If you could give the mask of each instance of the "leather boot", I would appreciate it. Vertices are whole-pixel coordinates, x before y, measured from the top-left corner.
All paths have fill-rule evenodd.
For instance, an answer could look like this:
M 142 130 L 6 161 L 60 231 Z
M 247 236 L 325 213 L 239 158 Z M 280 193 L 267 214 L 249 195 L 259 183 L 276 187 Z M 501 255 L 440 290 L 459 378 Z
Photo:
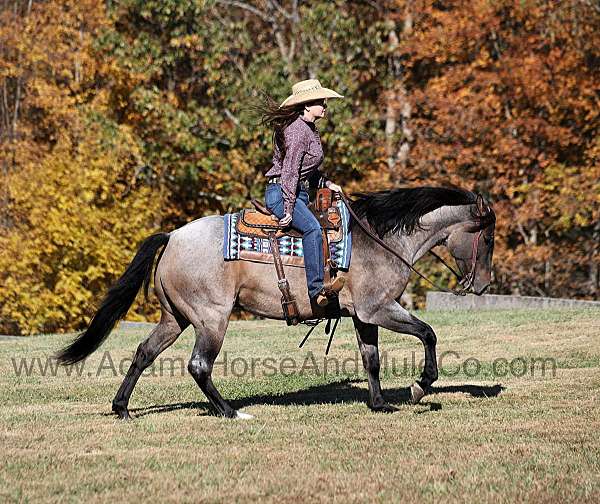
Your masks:
M 329 303 L 329 297 L 337 297 L 339 291 L 341 291 L 345 284 L 345 278 L 341 277 L 335 277 L 332 281 L 324 286 L 321 290 L 315 297 L 316 304 L 321 307 L 326 307 Z
M 313 298 L 316 304 L 320 307 L 324 307 L 328 305 L 329 301 L 325 287 L 324 286 L 317 294 L 314 298 Z

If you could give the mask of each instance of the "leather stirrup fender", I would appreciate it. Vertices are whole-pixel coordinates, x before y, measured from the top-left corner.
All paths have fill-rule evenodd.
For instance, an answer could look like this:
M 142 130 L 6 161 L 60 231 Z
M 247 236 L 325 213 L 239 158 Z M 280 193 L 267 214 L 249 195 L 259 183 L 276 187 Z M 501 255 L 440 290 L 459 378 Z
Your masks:
M 285 273 L 279 251 L 279 247 L 275 232 L 271 231 L 268 234 L 274 259 L 274 263 L 278 279 L 278 287 L 282 294 L 281 301 L 283 312 L 287 325 L 297 325 L 299 322 L 299 311 L 295 300 L 290 291 L 288 280 L 285 277 Z

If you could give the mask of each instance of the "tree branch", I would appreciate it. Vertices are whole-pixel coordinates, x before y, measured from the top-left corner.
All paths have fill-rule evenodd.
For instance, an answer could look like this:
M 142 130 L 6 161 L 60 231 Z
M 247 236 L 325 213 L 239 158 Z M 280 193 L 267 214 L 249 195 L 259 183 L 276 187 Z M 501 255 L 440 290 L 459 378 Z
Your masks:
M 276 19 L 268 15 L 263 11 L 253 6 L 241 1 L 235 0 L 215 0 L 215 2 L 224 5 L 233 7 L 237 7 L 248 11 L 256 15 L 265 21 L 274 25 L 277 25 Z
M 239 127 L 240 126 L 240 122 L 238 118 L 234 116 L 232 112 L 227 108 L 224 109 L 224 114 L 237 126 Z
M 273 0 L 268 0 L 268 4 L 270 5 L 273 10 L 276 10 L 287 19 L 289 20 L 293 20 L 293 15 L 289 13 L 284 9 L 283 9 L 279 3 Z

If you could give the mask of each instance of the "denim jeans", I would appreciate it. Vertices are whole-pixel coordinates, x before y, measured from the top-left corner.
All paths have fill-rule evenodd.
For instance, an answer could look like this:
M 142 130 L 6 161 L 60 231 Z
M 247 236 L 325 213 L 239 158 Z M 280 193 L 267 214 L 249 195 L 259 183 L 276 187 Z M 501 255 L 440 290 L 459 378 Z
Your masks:
M 322 289 L 324 272 L 321 227 L 319 223 L 307 206 L 309 202 L 308 193 L 303 188 L 298 191 L 293 211 L 291 226 L 301 232 L 305 267 L 309 297 L 313 297 Z M 284 206 L 281 184 L 267 184 L 265 199 L 266 207 L 270 210 L 280 219 L 284 216 Z

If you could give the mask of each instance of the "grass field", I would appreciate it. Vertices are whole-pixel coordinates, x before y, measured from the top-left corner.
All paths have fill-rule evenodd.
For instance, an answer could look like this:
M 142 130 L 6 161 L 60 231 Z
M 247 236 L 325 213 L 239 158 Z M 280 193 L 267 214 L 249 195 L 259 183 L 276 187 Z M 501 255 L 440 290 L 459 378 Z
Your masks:
M 345 502 L 386 501 L 556 501 L 599 502 L 600 494 L 600 311 L 521 312 L 421 313 L 438 333 L 438 356 L 443 358 L 443 372 L 433 392 L 418 407 L 406 404 L 409 386 L 423 353 L 421 344 L 415 338 L 381 331 L 381 348 L 387 359 L 381 376 L 386 398 L 400 409 L 394 414 L 373 414 L 366 408 L 366 383 L 350 320 L 343 321 L 326 362 L 324 329 L 317 328 L 303 349 L 296 348 L 306 330 L 271 321 L 232 322 L 215 373 L 217 387 L 237 407 L 256 416 L 252 421 L 230 421 L 212 415 L 205 398 L 185 370 L 194 339 L 188 329 L 155 367 L 141 378 L 130 403 L 134 421 L 120 422 L 110 412 L 111 400 L 121 381 L 119 366 L 124 367 L 147 330 L 118 330 L 78 369 L 52 371 L 53 362 L 45 360 L 68 339 L 58 335 L 0 339 L 0 433 L 2 440 L 2 466 L 0 470 L 0 501 L 127 501 L 140 498 L 161 501 L 278 501 L 335 500 Z

